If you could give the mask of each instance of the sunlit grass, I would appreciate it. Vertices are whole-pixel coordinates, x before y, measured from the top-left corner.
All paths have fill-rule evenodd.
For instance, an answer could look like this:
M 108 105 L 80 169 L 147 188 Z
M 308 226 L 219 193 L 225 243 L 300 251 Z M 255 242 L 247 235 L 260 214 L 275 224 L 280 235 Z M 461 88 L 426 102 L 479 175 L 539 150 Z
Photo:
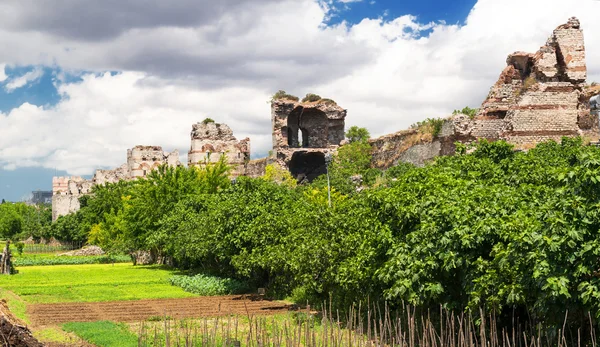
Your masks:
M 176 271 L 159 266 L 134 266 L 130 264 L 93 264 L 89 265 L 65 265 L 20 267 L 18 274 L 10 276 L 0 276 L 0 288 L 14 292 L 26 303 L 88 302 L 123 300 L 174 298 L 192 297 L 196 295 L 186 292 L 180 288 L 170 284 L 168 280 Z

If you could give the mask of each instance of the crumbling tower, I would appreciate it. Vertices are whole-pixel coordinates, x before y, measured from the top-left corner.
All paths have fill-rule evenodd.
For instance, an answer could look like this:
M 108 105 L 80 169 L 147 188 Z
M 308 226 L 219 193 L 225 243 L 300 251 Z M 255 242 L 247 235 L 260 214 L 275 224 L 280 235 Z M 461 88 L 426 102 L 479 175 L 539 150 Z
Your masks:
M 518 147 L 523 146 L 527 147 L 549 139 L 560 141 L 561 136 L 584 136 L 594 140 L 598 138 L 598 120 L 590 115 L 588 101 L 585 96 L 586 69 L 584 39 L 579 20 L 573 17 L 566 23 L 556 28 L 546 43 L 535 53 L 515 52 L 507 57 L 507 66 L 483 103 L 478 115 L 474 118 L 472 135 L 476 138 L 503 139 L 514 144 Z
M 325 154 L 335 150 L 345 138 L 345 118 L 348 112 L 329 99 L 323 99 L 312 102 L 302 102 L 286 99 L 278 99 L 271 102 L 273 139 L 273 154 L 277 162 L 283 167 L 288 168 L 292 175 L 299 180 L 306 179 L 310 181 L 320 175 L 326 173 Z
M 239 141 L 234 137 L 233 132 L 229 126 L 211 121 L 205 121 L 193 125 L 191 133 L 191 147 L 188 156 L 188 166 L 202 166 L 211 163 L 218 162 L 223 154 L 227 162 L 232 168 L 231 177 L 237 177 L 245 174 L 245 165 L 250 158 L 250 139 L 246 138 Z

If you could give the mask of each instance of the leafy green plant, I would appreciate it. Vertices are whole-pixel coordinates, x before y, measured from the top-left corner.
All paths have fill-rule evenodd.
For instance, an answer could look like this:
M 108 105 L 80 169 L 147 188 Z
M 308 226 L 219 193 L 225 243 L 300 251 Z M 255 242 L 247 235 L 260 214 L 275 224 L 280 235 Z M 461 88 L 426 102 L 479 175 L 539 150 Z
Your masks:
M 206 118 L 201 122 L 204 124 L 215 123 L 215 121 L 211 118 Z
M 205 296 L 236 294 L 248 293 L 249 289 L 248 285 L 245 283 L 234 279 L 226 278 L 222 278 L 200 274 L 192 276 L 178 275 L 173 276 L 169 280 L 171 284 L 182 288 L 186 291 L 192 293 Z

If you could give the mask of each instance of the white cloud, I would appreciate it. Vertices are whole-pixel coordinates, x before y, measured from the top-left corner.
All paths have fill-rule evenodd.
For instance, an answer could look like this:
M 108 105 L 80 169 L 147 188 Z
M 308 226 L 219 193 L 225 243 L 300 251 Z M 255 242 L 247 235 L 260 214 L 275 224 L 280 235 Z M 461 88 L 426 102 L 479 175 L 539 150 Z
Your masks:
M 18 77 L 12 78 L 7 82 L 5 86 L 5 90 L 9 93 L 30 83 L 34 82 L 38 80 L 43 76 L 44 72 L 42 68 L 37 67 L 32 70 Z
M 7 78 L 7 76 L 5 72 L 6 65 L 4 64 L 0 64 L 0 82 L 4 82 Z
M 120 70 L 121 74 L 86 75 L 82 83 L 58 84 L 63 100 L 50 110 L 26 103 L 0 116 L 0 167 L 39 166 L 69 170 L 71 174 L 89 174 L 96 167 L 116 166 L 125 161 L 125 149 L 140 144 L 161 145 L 167 149 L 188 150 L 190 125 L 208 116 L 231 126 L 238 138 L 251 136 L 253 153 L 266 153 L 271 147 L 269 95 L 280 88 L 299 95 L 311 92 L 332 98 L 348 110 L 347 125 L 366 126 L 375 136 L 407 128 L 410 124 L 428 117 L 444 117 L 457 108 L 479 106 L 504 67 L 506 55 L 518 50 L 534 52 L 543 44 L 554 28 L 574 15 L 580 17 L 585 33 L 590 81 L 600 79 L 600 24 L 593 15 L 600 11 L 600 2 L 590 0 L 479 0 L 463 26 L 418 22 L 416 17 L 408 15 L 395 18 L 366 19 L 355 25 L 343 24 L 325 28 L 323 23 L 331 14 L 327 4 L 316 0 L 230 1 L 232 11 L 215 12 L 218 18 L 178 26 L 164 18 L 137 18 L 131 23 L 119 22 L 117 31 L 106 32 L 99 36 L 68 31 L 77 29 L 64 26 L 33 30 L 23 23 L 11 22 L 11 27 L 0 27 L 0 61 L 16 64 L 55 64 L 65 69 Z M 125 7 L 132 2 L 121 1 L 114 4 Z M 48 17 L 61 16 L 51 11 Z M 48 20 L 49 25 L 60 22 Z

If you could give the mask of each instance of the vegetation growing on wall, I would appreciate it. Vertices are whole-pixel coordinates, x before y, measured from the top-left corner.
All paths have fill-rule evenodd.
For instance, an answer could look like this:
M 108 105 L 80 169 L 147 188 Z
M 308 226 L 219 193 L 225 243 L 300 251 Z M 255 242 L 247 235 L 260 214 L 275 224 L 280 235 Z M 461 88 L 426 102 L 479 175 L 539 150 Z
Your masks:
M 475 108 L 471 108 L 467 106 L 466 106 L 461 110 L 454 110 L 452 114 L 454 115 L 461 114 L 467 115 L 470 119 L 473 119 L 476 115 L 479 110 L 480 109 Z
M 298 97 L 287 93 L 283 90 L 280 90 L 274 94 L 271 99 L 271 101 L 278 100 L 284 100 L 299 101 L 299 99 Z
M 321 100 L 321 98 L 319 95 L 311 93 L 308 93 L 302 100 L 303 104 L 305 102 L 315 102 Z
M 443 124 L 445 120 L 441 118 L 428 118 L 424 120 L 411 125 L 410 129 L 417 129 L 420 133 L 424 134 L 428 134 L 434 137 L 438 136 L 442 128 Z

